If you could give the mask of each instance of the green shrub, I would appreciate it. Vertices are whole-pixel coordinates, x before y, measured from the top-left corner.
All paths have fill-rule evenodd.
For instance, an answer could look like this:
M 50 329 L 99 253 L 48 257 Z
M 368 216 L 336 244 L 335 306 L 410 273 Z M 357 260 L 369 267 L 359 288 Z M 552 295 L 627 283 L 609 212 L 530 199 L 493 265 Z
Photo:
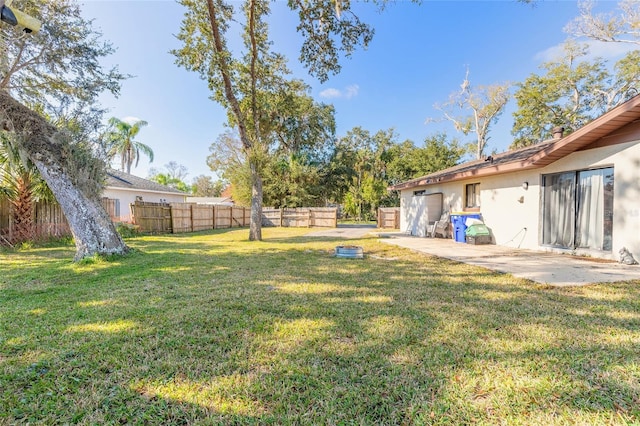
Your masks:
M 136 237 L 140 235 L 139 226 L 129 223 L 124 222 L 120 222 L 116 224 L 116 231 L 120 234 L 122 238 L 131 238 Z

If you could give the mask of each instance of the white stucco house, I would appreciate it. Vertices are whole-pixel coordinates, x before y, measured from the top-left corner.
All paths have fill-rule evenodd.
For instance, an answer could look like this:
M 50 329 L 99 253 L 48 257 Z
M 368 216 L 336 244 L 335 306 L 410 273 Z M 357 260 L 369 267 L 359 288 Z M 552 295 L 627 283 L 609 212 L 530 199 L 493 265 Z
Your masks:
M 168 203 L 177 202 L 184 203 L 188 194 L 173 188 L 123 172 L 111 169 L 107 171 L 107 177 L 103 197 L 109 199 L 114 207 L 111 213 L 113 221 L 131 222 L 131 212 L 130 205 L 136 201 L 140 201 L 162 203 Z
M 420 236 L 422 228 L 442 211 L 480 213 L 485 223 L 491 230 L 495 244 L 537 250 L 564 252 L 608 259 L 619 259 L 619 249 L 627 248 L 636 258 L 640 258 L 640 96 L 636 96 L 569 135 L 555 134 L 554 139 L 521 149 L 507 152 L 462 164 L 390 187 L 401 192 L 401 228 Z

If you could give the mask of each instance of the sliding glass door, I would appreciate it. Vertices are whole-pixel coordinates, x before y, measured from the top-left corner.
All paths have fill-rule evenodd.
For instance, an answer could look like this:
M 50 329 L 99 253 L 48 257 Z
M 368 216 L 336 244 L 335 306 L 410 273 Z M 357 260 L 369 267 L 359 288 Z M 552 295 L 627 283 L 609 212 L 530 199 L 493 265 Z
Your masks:
M 613 206 L 613 186 L 614 180 L 613 167 L 593 170 L 575 171 L 543 176 L 543 230 L 542 241 L 544 245 L 570 249 L 581 248 L 610 251 L 612 240 Z

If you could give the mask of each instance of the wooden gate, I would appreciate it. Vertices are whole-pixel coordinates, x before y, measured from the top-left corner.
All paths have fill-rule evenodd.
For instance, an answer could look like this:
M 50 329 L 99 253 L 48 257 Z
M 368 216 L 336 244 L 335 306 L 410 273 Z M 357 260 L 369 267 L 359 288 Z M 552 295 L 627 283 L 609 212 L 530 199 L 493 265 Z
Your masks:
M 400 229 L 400 207 L 393 207 L 391 208 L 379 208 L 378 210 L 377 227 L 381 229 Z

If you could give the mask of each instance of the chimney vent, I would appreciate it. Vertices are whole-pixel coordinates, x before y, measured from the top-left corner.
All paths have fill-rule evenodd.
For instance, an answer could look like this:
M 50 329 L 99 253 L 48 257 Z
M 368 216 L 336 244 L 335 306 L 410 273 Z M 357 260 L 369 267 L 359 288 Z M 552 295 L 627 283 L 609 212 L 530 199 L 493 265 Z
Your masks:
M 564 127 L 558 126 L 559 127 L 555 127 L 552 129 L 553 139 L 560 139 L 563 137 L 564 129 L 565 131 Z

